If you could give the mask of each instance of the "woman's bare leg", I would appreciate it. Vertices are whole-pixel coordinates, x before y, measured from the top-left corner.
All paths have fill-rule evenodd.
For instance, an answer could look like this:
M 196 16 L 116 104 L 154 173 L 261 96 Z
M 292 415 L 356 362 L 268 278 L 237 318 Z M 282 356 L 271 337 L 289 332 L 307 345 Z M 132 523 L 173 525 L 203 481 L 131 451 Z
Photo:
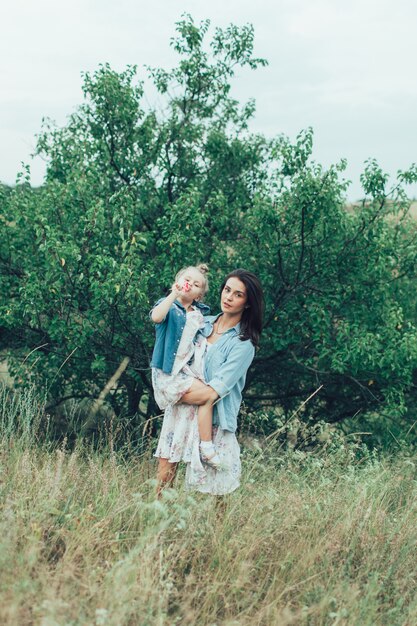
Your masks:
M 157 481 L 158 479 L 157 492 L 157 497 L 159 498 L 164 488 L 171 487 L 175 477 L 177 467 L 177 463 L 168 462 L 170 461 L 165 458 L 159 458 L 158 460 Z

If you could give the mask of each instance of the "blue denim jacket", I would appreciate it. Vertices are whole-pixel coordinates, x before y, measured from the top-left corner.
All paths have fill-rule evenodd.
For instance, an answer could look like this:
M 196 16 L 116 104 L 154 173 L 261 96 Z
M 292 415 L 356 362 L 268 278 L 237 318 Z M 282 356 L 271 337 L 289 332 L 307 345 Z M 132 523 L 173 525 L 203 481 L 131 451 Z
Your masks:
M 255 353 L 255 349 L 251 340 L 240 340 L 240 324 L 235 325 L 221 336 L 219 340 L 210 347 L 205 360 L 205 381 L 218 393 L 220 400 L 214 405 L 213 418 L 213 423 L 228 431 L 235 432 L 237 428 L 237 419 L 242 399 L 242 392 L 245 384 L 247 371 L 253 360 Z M 213 329 L 213 323 L 218 316 L 207 316 L 205 327 L 201 332 L 206 337 L 210 335 Z
M 186 321 L 186 311 L 182 304 L 176 299 L 171 306 L 165 318 L 162 322 L 155 324 L 156 338 L 151 361 L 151 366 L 160 369 L 167 374 L 171 374 L 180 341 Z M 199 309 L 203 315 L 207 314 L 211 311 L 208 306 L 195 300 L 192 305 Z M 165 299 L 161 298 L 155 304 L 153 308 Z

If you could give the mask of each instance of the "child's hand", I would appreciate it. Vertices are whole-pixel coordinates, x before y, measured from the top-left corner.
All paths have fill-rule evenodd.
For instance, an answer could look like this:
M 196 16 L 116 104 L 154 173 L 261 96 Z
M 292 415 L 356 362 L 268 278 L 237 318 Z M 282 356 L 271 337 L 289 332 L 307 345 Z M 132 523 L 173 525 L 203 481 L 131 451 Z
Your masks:
M 178 282 L 173 284 L 171 289 L 172 293 L 174 293 L 176 298 L 181 295 L 189 291 L 190 290 L 190 286 L 188 282 L 189 281 L 180 281 L 178 284 Z
M 176 299 L 181 293 L 181 289 L 179 284 L 178 283 L 174 283 L 171 288 L 171 293 L 175 295 Z

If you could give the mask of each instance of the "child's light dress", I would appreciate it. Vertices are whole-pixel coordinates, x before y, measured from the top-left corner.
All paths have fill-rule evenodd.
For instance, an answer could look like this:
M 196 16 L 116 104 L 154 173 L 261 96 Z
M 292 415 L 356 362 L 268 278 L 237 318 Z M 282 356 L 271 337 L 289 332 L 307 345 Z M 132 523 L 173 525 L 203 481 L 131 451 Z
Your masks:
M 186 321 L 171 374 L 167 374 L 156 368 L 152 368 L 152 377 L 155 399 L 160 408 L 165 410 L 162 427 L 155 456 L 167 459 L 173 463 L 183 461 L 187 462 L 186 475 L 186 488 L 220 496 L 233 491 L 240 485 L 240 449 L 235 434 L 216 427 L 213 428 L 213 440 L 219 456 L 225 468 L 217 471 L 201 463 L 199 447 L 200 440 L 197 420 L 198 406 L 178 403 L 185 392 L 189 390 L 195 378 L 204 381 L 204 360 L 207 349 L 212 348 L 201 334 L 195 335 L 204 325 L 204 319 L 200 311 L 196 309 L 186 313 Z

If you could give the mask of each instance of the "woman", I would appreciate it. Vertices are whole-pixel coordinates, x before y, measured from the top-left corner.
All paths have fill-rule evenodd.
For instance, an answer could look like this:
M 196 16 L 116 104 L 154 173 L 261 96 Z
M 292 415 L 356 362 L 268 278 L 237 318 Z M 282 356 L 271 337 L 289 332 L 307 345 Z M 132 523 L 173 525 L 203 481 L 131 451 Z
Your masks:
M 206 404 L 214 404 L 213 420 L 213 439 L 218 453 L 223 463 L 223 468 L 219 471 L 207 466 L 203 475 L 196 477 L 192 469 L 192 463 L 187 463 L 186 482 L 187 487 L 206 493 L 221 495 L 234 491 L 240 485 L 240 450 L 235 434 L 237 427 L 237 418 L 242 398 L 242 391 L 245 383 L 247 370 L 252 362 L 261 331 L 264 305 L 262 288 L 258 279 L 254 274 L 243 269 L 236 269 L 227 276 L 221 288 L 221 313 L 215 316 L 206 316 L 206 325 L 202 333 L 206 338 L 207 344 L 204 370 L 206 384 L 199 380 L 195 380 L 190 389 L 182 398 L 182 404 L 175 405 L 174 411 L 191 410 L 189 422 L 189 432 L 184 435 L 189 441 L 198 436 L 198 428 L 196 423 L 197 407 Z M 158 480 L 162 487 L 171 485 L 176 473 L 177 463 L 166 455 L 159 454 Z

